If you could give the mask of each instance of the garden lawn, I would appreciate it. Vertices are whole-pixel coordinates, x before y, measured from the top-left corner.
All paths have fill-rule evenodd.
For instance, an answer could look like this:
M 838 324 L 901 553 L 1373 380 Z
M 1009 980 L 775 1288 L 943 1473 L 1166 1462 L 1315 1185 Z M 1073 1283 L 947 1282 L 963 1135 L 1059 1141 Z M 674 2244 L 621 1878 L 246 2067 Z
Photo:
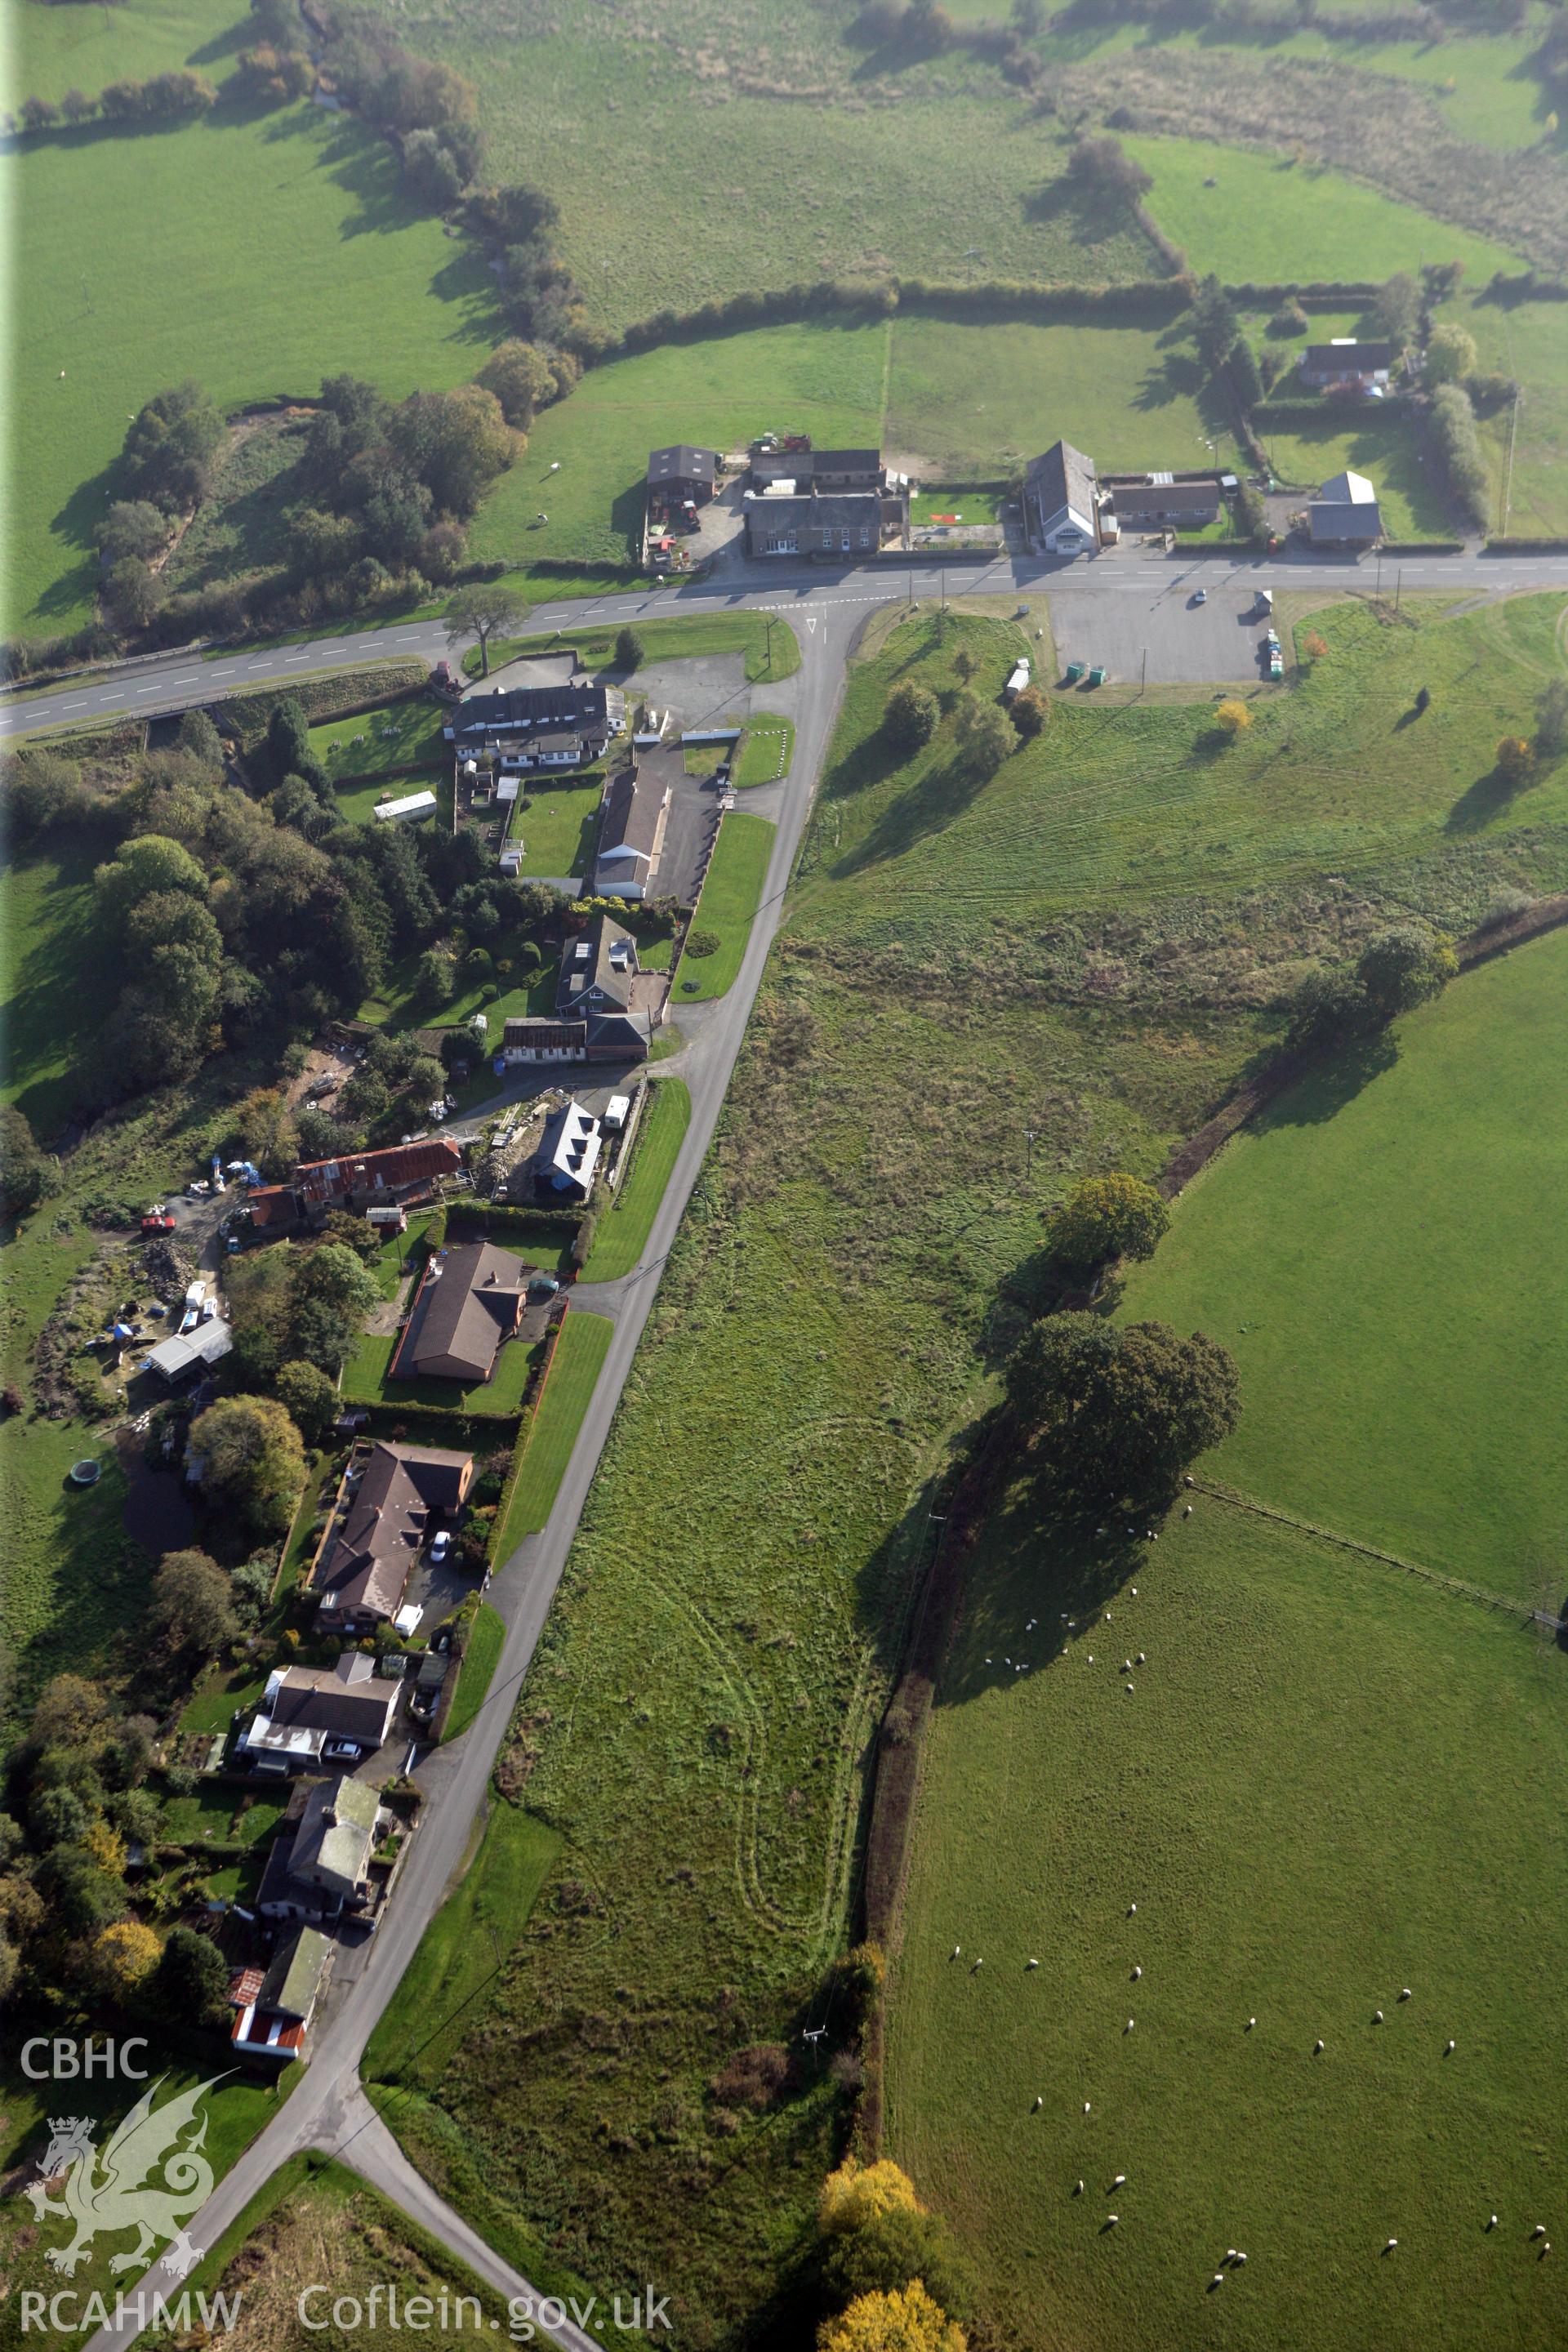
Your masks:
M 390 1367 L 400 1334 L 362 1336 L 344 1369 L 342 1386 L 345 1401 L 365 1403 L 452 1406 L 487 1416 L 510 1417 L 520 1412 L 535 1349 L 514 1338 L 502 1342 L 490 1381 L 465 1388 L 455 1381 L 434 1379 L 391 1379 Z
M 608 1318 L 572 1309 L 560 1334 L 543 1389 L 536 1402 L 521 1465 L 512 1489 L 494 1555 L 502 1563 L 524 1537 L 545 1527 L 608 1347 L 614 1326 Z
M 632 1163 L 607 1207 L 599 1213 L 593 1247 L 582 1272 L 584 1281 L 612 1281 L 630 1273 L 638 1263 L 690 1118 L 690 1093 L 684 1080 L 671 1078 L 653 1083 L 634 1145 Z
M 534 780 L 512 808 L 508 827 L 507 841 L 523 850 L 521 876 L 560 879 L 586 877 L 591 869 L 604 778 L 597 772 L 587 781 L 548 785 Z M 525 810 L 521 803 L 525 796 L 531 803 Z
M 888 2147 L 980 2258 L 992 2333 L 1020 2348 L 1111 2341 L 1131 2352 L 1267 2344 L 1277 2352 L 1466 2352 L 1481 2343 L 1548 2352 L 1568 2324 L 1568 2284 L 1527 2241 L 1568 2158 L 1568 2127 L 1552 2089 L 1568 2055 L 1568 2027 L 1550 1992 L 1568 1963 L 1568 1906 L 1560 1874 L 1543 1867 L 1540 1827 L 1568 1760 L 1563 1654 L 1536 1629 L 1203 1497 L 1151 1547 L 1096 1559 L 1053 1540 L 1026 1489 L 1015 1490 L 981 1540 L 924 1757 L 901 1950 L 890 1981 Z M 1250 2259 L 1212 2293 L 1227 2246 Z
M 470 1727 L 484 1702 L 500 1656 L 506 1630 L 503 1619 L 489 1603 L 481 1603 L 473 1622 L 468 1645 L 461 1659 L 456 1693 L 447 1717 L 444 1737 L 453 1740 Z
M 733 783 L 740 789 L 781 781 L 788 772 L 794 751 L 794 724 L 790 719 L 765 713 L 752 713 L 748 719 L 731 772 Z
M 203 1736 L 228 1732 L 237 1713 L 259 1702 L 268 1675 L 243 1667 L 221 1674 L 199 1685 L 179 1716 L 178 1729 L 182 1735 Z
M 1469 280 L 1485 282 L 1497 269 L 1516 270 L 1523 265 L 1503 247 L 1449 225 L 1333 170 L 1268 152 L 1217 146 L 1205 141 L 1135 136 L 1123 139 L 1123 146 L 1154 178 L 1146 205 L 1162 231 L 1186 252 L 1194 273 L 1216 273 L 1227 282 L 1382 280 L 1399 270 L 1415 273 L 1423 260 L 1459 260 Z
M 6 591 L 13 629 L 33 635 L 77 625 L 89 617 L 96 575 L 89 535 L 115 493 L 112 469 L 130 414 L 159 389 L 194 375 L 226 410 L 281 394 L 314 395 L 324 374 L 346 370 L 372 378 L 386 395 L 446 386 L 470 376 L 500 333 L 485 266 L 401 194 L 391 149 L 354 123 L 303 102 L 259 115 L 224 100 L 208 116 L 174 127 L 84 131 L 23 142 L 0 160 L 4 202 L 16 225 L 11 549 Z M 245 37 L 234 7 L 217 0 L 190 15 L 197 67 L 211 71 L 206 43 Z M 134 28 L 124 38 L 138 58 L 147 44 Z M 98 68 L 105 71 L 113 44 L 106 37 Z
M 707 931 L 721 942 L 713 954 L 696 958 L 688 947 L 679 967 L 679 994 L 687 1001 L 702 1001 L 724 994 L 738 973 L 766 878 L 776 830 L 767 819 L 731 812 L 724 818 L 691 922 L 690 932 Z
M 1438 1002 L 1399 1023 L 1389 1066 L 1364 1078 L 1334 1065 L 1307 1079 L 1236 1140 L 1182 1198 L 1157 1258 L 1130 1279 L 1125 1312 L 1205 1329 L 1229 1348 L 1240 1364 L 1246 1409 L 1239 1429 L 1205 1466 L 1258 1500 L 1557 1612 L 1565 1598 L 1560 1533 L 1568 1446 L 1558 1414 L 1521 1409 L 1521 1397 L 1554 1397 L 1568 1381 L 1568 1269 L 1554 1242 L 1555 1205 L 1568 1181 L 1568 1083 L 1559 1045 L 1568 972 L 1568 933 L 1555 932 L 1461 976 Z
M 327 721 L 310 729 L 310 743 L 346 805 L 343 785 L 351 780 L 383 776 L 388 771 L 417 766 L 433 768 L 449 767 L 449 752 L 442 739 L 442 729 L 449 714 L 447 707 L 418 694 L 356 716 Z M 418 789 L 425 780 L 416 776 L 404 785 L 398 778 L 382 787 L 382 797 Z
M 635 625 L 646 664 L 715 653 L 740 651 L 745 655 L 745 674 L 749 683 L 784 679 L 800 668 L 799 642 L 788 623 L 763 614 L 741 610 L 639 620 Z M 568 644 L 587 669 L 623 676 L 616 663 L 616 629 L 567 626 L 550 635 L 507 640 L 490 649 L 491 673 L 505 662 L 531 653 L 556 653 Z M 470 651 L 462 661 L 470 679 L 479 674 L 478 652 Z
M 476 980 L 447 1003 L 433 1004 L 417 993 L 418 954 L 409 953 L 389 969 L 380 994 L 362 1004 L 358 1017 L 397 1032 L 437 1022 L 441 1026 L 462 1026 L 476 1012 L 484 1011 L 492 1040 L 498 1040 L 506 1018 L 552 1013 L 554 1007 L 556 964 L 542 965 L 531 978 L 500 975 L 493 981 Z M 487 997 L 487 988 L 499 992 Z

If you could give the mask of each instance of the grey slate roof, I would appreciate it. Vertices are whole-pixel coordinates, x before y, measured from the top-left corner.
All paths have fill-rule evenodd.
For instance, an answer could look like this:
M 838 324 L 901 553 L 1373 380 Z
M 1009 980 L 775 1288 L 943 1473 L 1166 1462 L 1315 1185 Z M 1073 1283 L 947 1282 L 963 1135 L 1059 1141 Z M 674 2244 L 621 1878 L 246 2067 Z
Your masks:
M 714 457 L 711 450 L 699 448 L 691 445 L 674 445 L 650 451 L 647 478 L 650 486 L 657 487 L 671 481 L 692 480 L 711 485 L 715 478 Z
M 453 740 L 458 744 L 478 742 L 489 737 L 510 738 L 539 732 L 576 732 L 587 737 L 605 738 L 613 730 L 608 690 L 603 686 L 584 681 L 569 685 L 519 688 L 469 696 L 457 707 L 452 719 Z
M 394 1379 L 431 1376 L 478 1381 L 489 1379 L 503 1339 L 514 1332 L 527 1280 L 521 1261 L 489 1244 L 481 1242 L 451 1246 L 426 1276 L 409 1330 L 395 1358 Z
M 1096 470 L 1092 461 L 1068 443 L 1060 440 L 1030 465 L 1026 479 L 1026 491 L 1035 499 L 1042 529 L 1049 527 L 1056 518 L 1069 507 L 1091 521 L 1095 511 Z
M 1301 354 L 1300 366 L 1309 372 L 1342 370 L 1348 373 L 1369 374 L 1393 366 L 1393 344 L 1386 341 L 1356 341 L 1308 345 Z

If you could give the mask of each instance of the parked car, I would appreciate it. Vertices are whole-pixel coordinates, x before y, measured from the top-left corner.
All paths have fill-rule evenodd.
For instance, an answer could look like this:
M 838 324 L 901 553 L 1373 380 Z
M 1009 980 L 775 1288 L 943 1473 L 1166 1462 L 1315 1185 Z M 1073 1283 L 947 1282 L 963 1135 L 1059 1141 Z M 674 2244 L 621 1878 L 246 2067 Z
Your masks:
M 173 1233 L 176 1229 L 176 1221 L 163 1202 L 158 1202 L 141 1219 L 141 1231 L 145 1236 Z
M 1207 599 L 1207 593 L 1206 589 L 1201 587 L 1194 591 L 1190 600 L 1190 604 L 1194 606 L 1201 606 L 1206 604 Z
M 438 1567 L 445 1562 L 450 1549 L 452 1538 L 449 1530 L 441 1530 L 432 1539 L 429 1549 L 429 1557 L 431 1564 Z

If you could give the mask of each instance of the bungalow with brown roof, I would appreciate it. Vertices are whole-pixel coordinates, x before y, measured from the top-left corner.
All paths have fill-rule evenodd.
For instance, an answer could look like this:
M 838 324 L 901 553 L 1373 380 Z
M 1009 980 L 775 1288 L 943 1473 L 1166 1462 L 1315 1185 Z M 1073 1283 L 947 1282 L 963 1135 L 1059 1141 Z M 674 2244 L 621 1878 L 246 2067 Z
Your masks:
M 331 1669 L 276 1668 L 269 1676 L 258 1712 L 237 1739 L 237 1760 L 253 1769 L 278 1774 L 320 1768 L 323 1762 L 356 1763 L 380 1748 L 388 1737 L 402 1689 L 401 1682 L 375 1676 L 372 1661 L 358 1652 L 344 1654 Z
M 429 1532 L 432 1516 L 450 1516 L 461 1508 L 473 1477 L 473 1460 L 469 1454 L 379 1442 L 365 1454 L 358 1449 L 346 1468 L 332 1518 L 319 1548 L 310 1585 L 318 1596 L 316 1624 L 323 1631 L 365 1633 L 397 1615 L 411 1572 Z
M 663 849 L 672 791 L 633 764 L 618 769 L 607 779 L 601 800 L 593 886 L 595 894 L 638 900 L 651 897 Z
M 482 1242 L 458 1245 L 440 1252 L 428 1263 L 407 1325 L 388 1372 L 391 1379 L 439 1378 L 471 1385 L 490 1380 L 502 1343 L 516 1332 L 525 1302 L 528 1274 L 519 1258 Z

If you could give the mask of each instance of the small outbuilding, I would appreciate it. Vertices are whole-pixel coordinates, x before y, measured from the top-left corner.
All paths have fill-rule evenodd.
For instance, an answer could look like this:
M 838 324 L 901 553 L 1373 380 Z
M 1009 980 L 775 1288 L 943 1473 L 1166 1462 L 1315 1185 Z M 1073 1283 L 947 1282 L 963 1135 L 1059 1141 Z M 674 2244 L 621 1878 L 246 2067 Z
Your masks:
M 434 790 L 425 789 L 420 791 L 379 803 L 374 807 L 374 815 L 377 823 L 394 824 L 414 822 L 434 816 L 437 812 L 437 798 Z

